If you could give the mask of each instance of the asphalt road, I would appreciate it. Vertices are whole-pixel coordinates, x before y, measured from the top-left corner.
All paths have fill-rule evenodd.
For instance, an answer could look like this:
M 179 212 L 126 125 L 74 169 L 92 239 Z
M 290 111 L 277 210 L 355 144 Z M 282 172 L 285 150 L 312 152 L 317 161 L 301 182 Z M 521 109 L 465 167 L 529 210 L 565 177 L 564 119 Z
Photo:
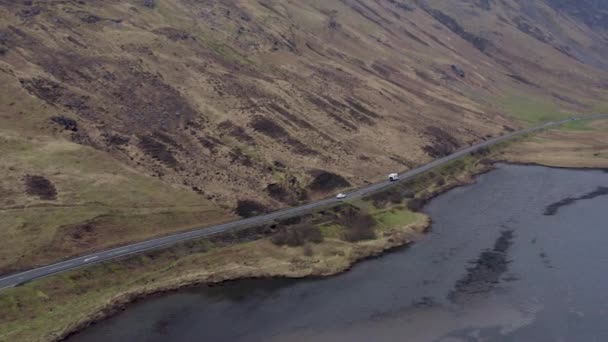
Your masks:
M 312 203 L 296 207 L 289 208 L 250 218 L 172 235 L 153 239 L 121 247 L 115 248 L 37 268 L 0 278 L 0 289 L 11 287 L 53 274 L 97 263 L 111 259 L 127 256 L 189 240 L 207 237 L 220 233 L 232 231 L 266 223 L 275 220 L 295 216 L 299 214 L 331 205 L 346 200 L 356 199 L 388 187 L 394 182 L 386 181 L 363 187 L 346 194 L 346 199 L 328 198 Z M 550 122 L 537 126 L 516 131 L 500 137 L 490 139 L 456 152 L 448 156 L 436 160 L 428 164 L 401 174 L 398 182 L 406 181 L 418 175 L 482 148 L 502 142 L 517 136 L 555 126 L 561 125 L 570 121 L 595 119 L 608 117 L 608 115 L 594 115 L 581 118 L 572 118 L 555 122 Z

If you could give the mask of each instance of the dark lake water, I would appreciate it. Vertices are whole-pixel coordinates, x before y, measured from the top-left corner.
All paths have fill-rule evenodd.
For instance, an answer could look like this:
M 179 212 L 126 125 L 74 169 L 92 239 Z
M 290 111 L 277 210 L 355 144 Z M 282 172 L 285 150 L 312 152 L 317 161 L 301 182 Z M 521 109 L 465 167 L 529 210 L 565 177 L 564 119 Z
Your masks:
M 327 279 L 238 281 L 214 287 L 198 287 L 140 301 L 114 317 L 97 324 L 70 338 L 69 342 L 120 341 L 542 341 L 608 341 L 608 189 L 608 172 L 568 170 L 529 166 L 500 165 L 497 170 L 479 177 L 477 184 L 455 189 L 432 200 L 424 210 L 433 218 L 433 230 L 423 239 L 412 246 L 357 265 L 347 273 Z

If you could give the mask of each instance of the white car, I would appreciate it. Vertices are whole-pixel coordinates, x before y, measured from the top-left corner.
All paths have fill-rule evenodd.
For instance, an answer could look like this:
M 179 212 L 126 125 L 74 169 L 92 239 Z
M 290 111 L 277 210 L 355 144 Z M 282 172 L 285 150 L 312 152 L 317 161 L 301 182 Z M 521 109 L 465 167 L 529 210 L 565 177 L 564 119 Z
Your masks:
M 399 175 L 396 173 L 390 173 L 388 177 L 390 181 L 397 181 L 399 179 Z
M 338 199 L 342 199 L 346 198 L 346 195 L 342 193 L 340 193 L 335 197 Z

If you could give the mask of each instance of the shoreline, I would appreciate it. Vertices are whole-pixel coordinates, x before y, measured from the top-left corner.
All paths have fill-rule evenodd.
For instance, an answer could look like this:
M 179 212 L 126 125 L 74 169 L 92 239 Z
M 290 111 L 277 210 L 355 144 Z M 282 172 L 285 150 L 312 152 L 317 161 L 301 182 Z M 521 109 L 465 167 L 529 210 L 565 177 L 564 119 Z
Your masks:
M 112 317 L 123 311 L 127 306 L 154 296 L 160 296 L 187 288 L 191 288 L 204 285 L 211 286 L 219 286 L 224 283 L 252 279 L 319 279 L 337 276 L 347 272 L 358 264 L 371 259 L 377 258 L 397 250 L 407 248 L 417 242 L 402 232 L 395 232 L 391 235 L 381 237 L 371 242 L 377 242 L 383 240 L 382 243 L 361 252 L 349 258 L 345 257 L 342 267 L 330 270 L 306 270 L 302 273 L 294 272 L 278 273 L 266 272 L 262 269 L 250 269 L 249 272 L 231 274 L 231 270 L 220 271 L 206 276 L 199 276 L 193 275 L 189 280 L 174 282 L 169 282 L 165 285 L 147 289 L 137 290 L 117 297 L 101 308 L 93 315 L 71 326 L 50 341 L 55 342 L 63 341 L 94 324 Z M 456 181 L 430 193 L 423 200 L 423 207 L 427 205 L 430 201 L 444 193 L 459 187 L 475 184 L 477 177 L 495 170 L 497 162 L 492 162 L 491 164 L 485 165 L 480 169 L 465 173 L 462 178 L 455 178 Z M 425 221 L 419 226 L 413 224 L 414 228 L 422 239 L 432 228 L 432 218 L 420 210 L 425 217 Z
M 160 296 L 178 291 L 183 289 L 206 285 L 211 286 L 219 286 L 225 283 L 244 280 L 261 279 L 322 279 L 340 275 L 350 270 L 358 264 L 369 260 L 381 257 L 385 254 L 410 247 L 416 241 L 396 233 L 388 239 L 395 238 L 391 243 L 387 241 L 384 245 L 371 249 L 366 253 L 359 254 L 346 262 L 345 266 L 330 271 L 308 272 L 300 274 L 296 272 L 292 274 L 267 272 L 265 275 L 263 270 L 250 270 L 251 274 L 246 273 L 242 274 L 229 274 L 224 275 L 220 272 L 212 274 L 206 279 L 199 279 L 194 277 L 190 280 L 178 282 L 164 286 L 126 294 L 116 298 L 102 308 L 90 318 L 79 323 L 49 341 L 58 342 L 63 341 L 92 325 L 112 317 L 124 310 L 127 306 L 154 296 Z M 425 235 L 431 228 L 432 222 L 429 217 L 420 228 L 420 234 Z M 260 273 L 255 275 L 256 271 Z

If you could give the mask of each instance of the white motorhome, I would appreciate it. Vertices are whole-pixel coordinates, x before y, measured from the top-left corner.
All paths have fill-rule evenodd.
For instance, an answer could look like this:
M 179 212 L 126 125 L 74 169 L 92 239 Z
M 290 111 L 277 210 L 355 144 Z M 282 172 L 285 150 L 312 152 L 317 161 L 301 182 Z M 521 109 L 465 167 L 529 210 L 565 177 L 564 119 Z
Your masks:
M 391 173 L 390 175 L 389 173 L 388 179 L 389 177 L 389 181 L 395 181 L 399 179 L 399 175 L 396 173 Z

